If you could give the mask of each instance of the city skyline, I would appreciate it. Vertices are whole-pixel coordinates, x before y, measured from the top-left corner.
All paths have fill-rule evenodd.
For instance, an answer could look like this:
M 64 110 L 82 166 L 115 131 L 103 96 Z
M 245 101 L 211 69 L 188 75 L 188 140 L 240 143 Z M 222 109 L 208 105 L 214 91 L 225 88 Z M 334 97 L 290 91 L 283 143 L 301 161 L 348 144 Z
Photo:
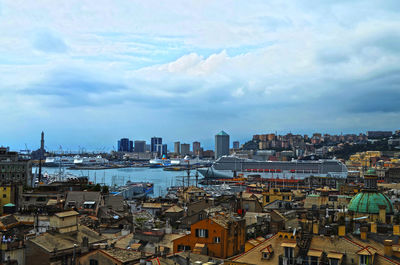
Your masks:
M 171 150 L 174 141 L 189 142 L 200 141 L 207 150 L 213 148 L 213 135 L 221 130 L 227 131 L 233 140 L 243 142 L 254 134 L 266 132 L 289 132 L 310 134 L 314 132 L 355 133 L 371 130 L 396 130 L 400 113 L 399 60 L 400 19 L 398 3 L 394 1 L 346 1 L 324 2 L 313 1 L 305 3 L 272 1 L 267 3 L 259 1 L 244 4 L 228 1 L 205 1 L 197 2 L 175 1 L 167 3 L 122 1 L 118 4 L 104 1 L 70 1 L 66 2 L 28 1 L 23 4 L 17 1 L 3 1 L 0 5 L 0 29 L 2 33 L 0 53 L 0 110 L 2 121 L 0 133 L 1 144 L 15 149 L 36 148 L 40 145 L 40 132 L 45 130 L 47 146 L 51 149 L 77 149 L 80 145 L 89 150 L 103 149 L 112 150 L 116 140 L 125 137 L 148 141 L 154 135 L 161 135 Z

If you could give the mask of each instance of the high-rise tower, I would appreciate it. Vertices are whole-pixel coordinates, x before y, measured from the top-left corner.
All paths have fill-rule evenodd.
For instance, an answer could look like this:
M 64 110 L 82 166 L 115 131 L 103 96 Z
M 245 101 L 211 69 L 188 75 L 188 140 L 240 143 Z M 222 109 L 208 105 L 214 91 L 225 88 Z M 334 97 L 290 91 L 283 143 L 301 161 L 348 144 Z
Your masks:
M 229 151 L 230 139 L 229 135 L 226 132 L 222 131 L 221 132 L 215 135 L 215 159 L 217 159 L 222 156 L 225 155 L 229 155 Z

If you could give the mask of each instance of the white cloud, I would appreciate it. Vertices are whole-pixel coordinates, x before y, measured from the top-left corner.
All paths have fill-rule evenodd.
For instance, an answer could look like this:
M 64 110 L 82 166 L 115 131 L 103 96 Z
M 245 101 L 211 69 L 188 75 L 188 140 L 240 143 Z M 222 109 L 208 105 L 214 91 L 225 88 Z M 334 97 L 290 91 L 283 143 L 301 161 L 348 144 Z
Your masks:
M 182 134 L 204 134 L 222 126 L 243 133 L 247 130 L 278 129 L 340 127 L 349 129 L 360 128 L 367 117 L 366 126 L 384 127 L 384 121 L 395 126 L 393 113 L 399 110 L 370 102 L 380 96 L 374 92 L 381 90 L 394 97 L 392 84 L 399 73 L 400 45 L 400 11 L 392 1 L 327 1 L 288 2 L 276 1 L 252 1 L 244 3 L 225 1 L 174 1 L 170 2 L 148 1 L 124 1 L 116 3 L 108 1 L 2 1 L 0 18 L 0 100 L 8 100 L 0 108 L 10 127 L 31 119 L 42 124 L 55 122 L 61 117 L 70 123 L 70 115 L 79 116 L 81 112 L 88 116 L 81 119 L 89 126 L 96 127 L 95 119 L 103 119 L 105 123 L 118 120 L 118 125 L 128 129 L 133 127 L 122 125 L 124 121 L 139 122 L 141 134 L 158 128 L 156 124 L 146 124 L 154 116 L 161 116 L 167 132 L 169 124 L 188 123 Z M 374 94 L 373 98 L 363 97 L 373 109 L 366 116 L 362 107 L 349 101 L 362 96 L 361 91 Z M 388 98 L 380 97 L 382 101 L 394 103 Z M 325 120 L 327 115 L 334 116 L 329 122 Z M 70 126 L 80 131 L 78 124 Z M 36 93 L 23 94 L 30 89 Z M 21 106 L 12 112 L 14 105 Z M 352 118 L 360 121 L 352 124 Z M 199 123 L 205 129 L 197 129 Z M 36 34 L 43 31 L 47 34 Z

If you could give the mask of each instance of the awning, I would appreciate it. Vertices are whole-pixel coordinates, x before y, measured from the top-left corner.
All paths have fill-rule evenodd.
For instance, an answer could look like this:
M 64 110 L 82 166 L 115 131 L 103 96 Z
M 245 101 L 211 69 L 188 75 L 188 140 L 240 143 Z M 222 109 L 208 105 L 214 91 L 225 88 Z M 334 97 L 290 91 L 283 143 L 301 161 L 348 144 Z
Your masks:
M 342 260 L 343 256 L 343 254 L 341 253 L 328 253 L 327 257 L 330 258 L 335 259 Z
M 57 204 L 57 200 L 55 199 L 49 199 L 46 205 L 48 206 L 55 205 Z
M 15 204 L 11 203 L 8 203 L 3 206 L 5 207 L 15 207 Z
M 295 248 L 297 245 L 297 243 L 293 242 L 285 242 L 281 244 L 281 247 L 286 247 Z
M 307 254 L 307 256 L 317 257 L 321 257 L 323 252 L 319 250 L 309 250 Z

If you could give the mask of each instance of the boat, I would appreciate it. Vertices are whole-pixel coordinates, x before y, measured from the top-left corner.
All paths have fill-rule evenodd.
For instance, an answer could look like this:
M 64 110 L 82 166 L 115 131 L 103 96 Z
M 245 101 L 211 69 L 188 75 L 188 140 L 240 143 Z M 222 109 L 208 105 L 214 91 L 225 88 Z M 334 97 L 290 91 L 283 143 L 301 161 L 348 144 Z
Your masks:
M 142 198 L 154 193 L 154 185 L 153 183 L 145 182 L 134 182 L 128 181 L 125 186 L 118 187 L 114 194 L 119 194 L 123 196 L 123 198 L 128 200 Z
M 163 156 L 160 160 L 160 158 L 156 158 L 152 159 L 149 161 L 149 165 L 151 168 L 164 167 L 177 167 L 198 166 L 208 166 L 212 163 L 208 160 L 202 160 L 198 158 L 200 157 L 192 158 L 188 157 L 190 156 L 185 156 L 184 158 L 180 158 L 168 159 L 164 154 Z
M 232 155 L 219 157 L 210 167 L 202 168 L 198 168 L 198 171 L 207 179 L 218 179 L 233 178 L 238 175 L 242 175 L 245 177 L 257 175 L 263 178 L 305 178 L 309 176 L 331 177 L 338 178 L 346 178 L 348 171 L 346 165 L 340 161 L 335 159 L 303 160 L 281 161 L 264 161 L 242 158 Z
M 95 157 L 82 157 L 76 156 L 74 160 L 74 165 L 77 166 L 86 166 L 103 165 L 108 164 L 109 161 L 99 155 Z
M 55 157 L 47 157 L 44 163 L 44 166 L 49 167 L 57 167 L 61 166 L 62 167 L 66 167 L 73 166 L 75 157 L 67 156 L 59 156 Z

